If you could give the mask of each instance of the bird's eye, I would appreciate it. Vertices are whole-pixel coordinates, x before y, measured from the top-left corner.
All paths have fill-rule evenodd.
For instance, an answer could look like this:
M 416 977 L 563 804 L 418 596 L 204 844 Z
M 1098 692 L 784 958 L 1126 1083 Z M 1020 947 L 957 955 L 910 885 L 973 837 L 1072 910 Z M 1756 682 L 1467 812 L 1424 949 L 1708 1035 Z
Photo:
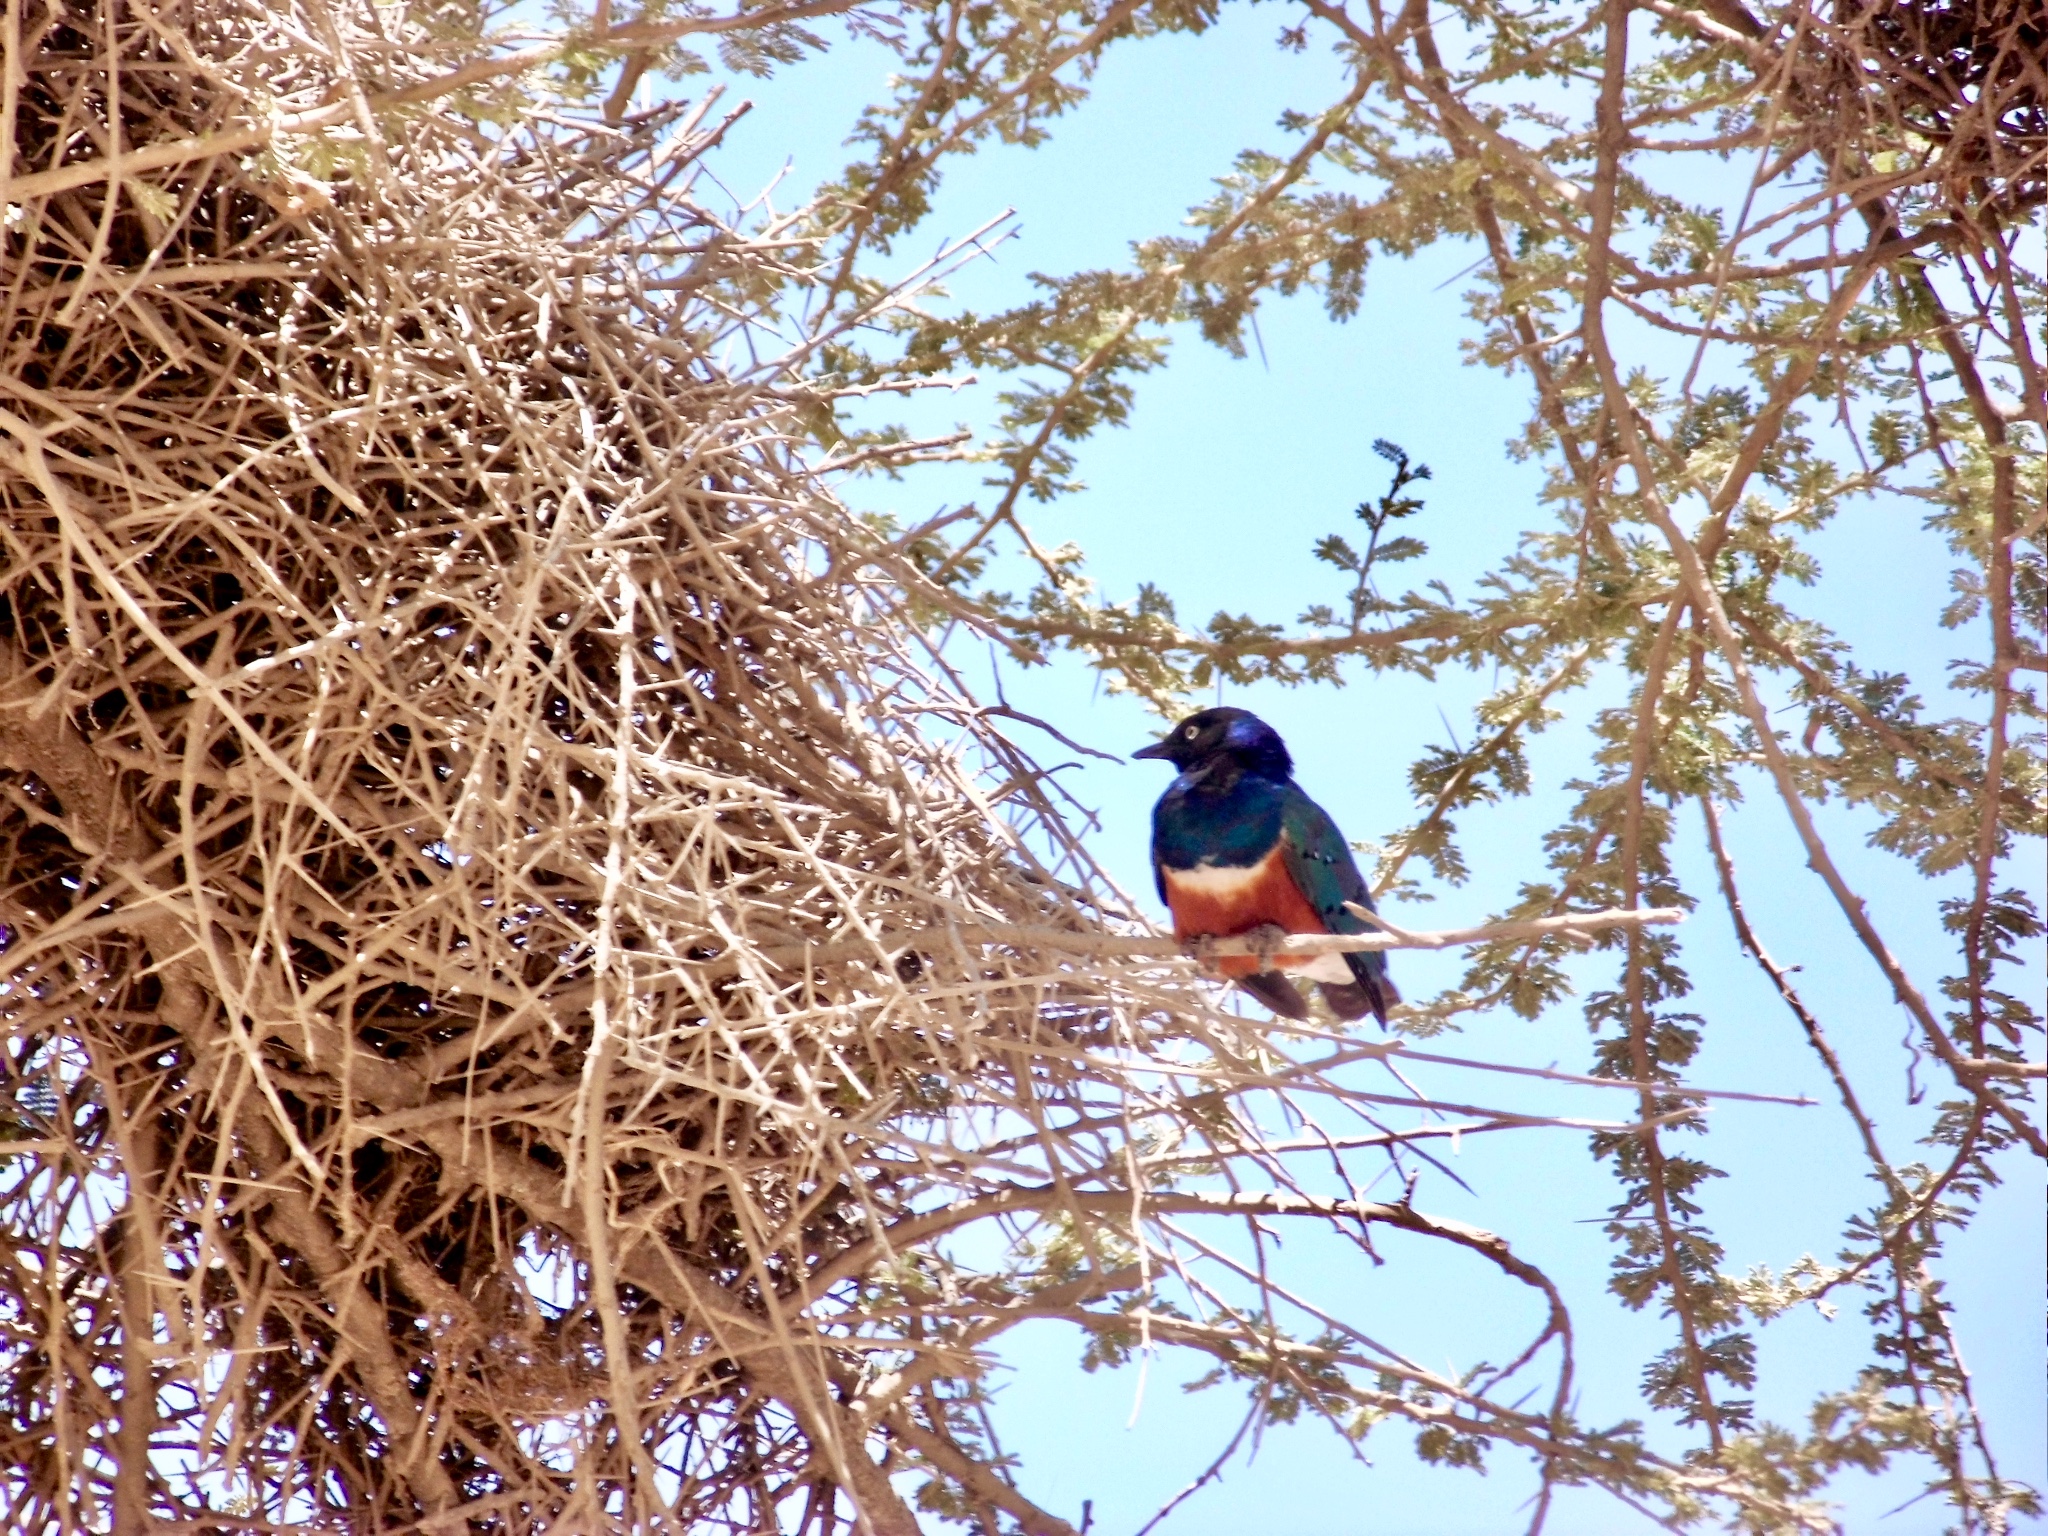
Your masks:
M 1196 727 L 1192 725 L 1188 725 L 1183 727 L 1181 734 L 1185 739 L 1192 740 L 1197 736 L 1198 732 Z

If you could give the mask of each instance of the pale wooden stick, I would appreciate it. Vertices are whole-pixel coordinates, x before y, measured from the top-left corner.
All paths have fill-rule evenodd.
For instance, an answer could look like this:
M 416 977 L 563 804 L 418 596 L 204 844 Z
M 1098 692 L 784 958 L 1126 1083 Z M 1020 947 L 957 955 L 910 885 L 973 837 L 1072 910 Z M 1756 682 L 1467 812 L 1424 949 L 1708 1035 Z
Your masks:
M 1444 949 L 1507 940 L 1536 940 L 1559 935 L 1576 937 L 1613 929 L 1678 923 L 1686 916 L 1682 909 L 1617 909 L 1502 922 L 1440 931 L 1410 931 L 1396 927 L 1378 915 L 1354 908 L 1384 931 L 1370 934 L 1291 935 L 1262 944 L 1251 935 L 1199 940 L 1200 959 L 1234 956 L 1297 957 L 1401 949 Z M 1186 943 L 1165 935 L 1132 935 L 999 924 L 976 924 L 808 946 L 781 944 L 750 947 L 749 954 L 769 961 L 801 959 L 816 964 L 898 956 L 942 938 L 951 943 L 1040 949 L 1082 954 L 1170 959 L 1195 953 Z M 701 962 L 709 971 L 730 967 L 735 957 L 723 954 Z

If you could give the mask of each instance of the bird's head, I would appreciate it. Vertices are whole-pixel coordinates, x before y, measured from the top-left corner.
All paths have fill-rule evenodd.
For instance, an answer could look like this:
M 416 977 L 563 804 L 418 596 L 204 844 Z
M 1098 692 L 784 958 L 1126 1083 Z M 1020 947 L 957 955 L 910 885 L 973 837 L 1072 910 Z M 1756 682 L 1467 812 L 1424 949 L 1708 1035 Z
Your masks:
M 1217 707 L 1184 718 L 1165 738 L 1133 754 L 1134 758 L 1166 760 L 1183 772 L 1227 758 L 1239 769 L 1282 780 L 1292 775 L 1292 760 L 1280 735 L 1254 714 L 1234 707 Z

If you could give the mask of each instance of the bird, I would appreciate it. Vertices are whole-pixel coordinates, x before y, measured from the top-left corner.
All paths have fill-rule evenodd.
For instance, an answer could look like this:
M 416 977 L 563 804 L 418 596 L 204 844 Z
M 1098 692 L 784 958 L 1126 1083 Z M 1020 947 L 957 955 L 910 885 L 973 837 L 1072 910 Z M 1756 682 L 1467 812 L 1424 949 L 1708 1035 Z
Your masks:
M 1173 913 L 1176 938 L 1186 945 L 1204 938 L 1243 936 L 1270 925 L 1289 934 L 1354 934 L 1368 931 L 1368 924 L 1346 905 L 1375 910 L 1371 894 L 1335 821 L 1293 781 L 1293 760 L 1277 730 L 1247 710 L 1219 706 L 1188 716 L 1163 739 L 1132 754 L 1136 758 L 1168 761 L 1179 774 L 1154 807 L 1151 854 L 1158 893 Z M 1216 968 L 1278 1015 L 1299 1021 L 1308 1018 L 1307 1000 L 1282 971 L 1293 970 L 1316 982 L 1334 1013 L 1349 1022 L 1371 1014 L 1384 1028 L 1389 1009 L 1401 1001 L 1380 951 L 1313 956 L 1218 956 Z

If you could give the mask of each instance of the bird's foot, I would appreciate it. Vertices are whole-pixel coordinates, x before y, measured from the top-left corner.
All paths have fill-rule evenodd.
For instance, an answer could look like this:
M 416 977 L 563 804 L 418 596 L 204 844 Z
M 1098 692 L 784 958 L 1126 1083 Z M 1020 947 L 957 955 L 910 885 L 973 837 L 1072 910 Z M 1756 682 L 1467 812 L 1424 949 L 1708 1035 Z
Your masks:
M 1272 960 L 1281 949 L 1290 935 L 1288 930 L 1276 924 L 1264 922 L 1240 936 L 1250 944 L 1261 971 L 1272 970 Z
M 1215 953 L 1217 940 L 1215 935 L 1200 934 L 1190 936 L 1183 941 L 1183 951 L 1195 960 L 1202 975 L 1211 979 L 1220 979 L 1219 957 Z

